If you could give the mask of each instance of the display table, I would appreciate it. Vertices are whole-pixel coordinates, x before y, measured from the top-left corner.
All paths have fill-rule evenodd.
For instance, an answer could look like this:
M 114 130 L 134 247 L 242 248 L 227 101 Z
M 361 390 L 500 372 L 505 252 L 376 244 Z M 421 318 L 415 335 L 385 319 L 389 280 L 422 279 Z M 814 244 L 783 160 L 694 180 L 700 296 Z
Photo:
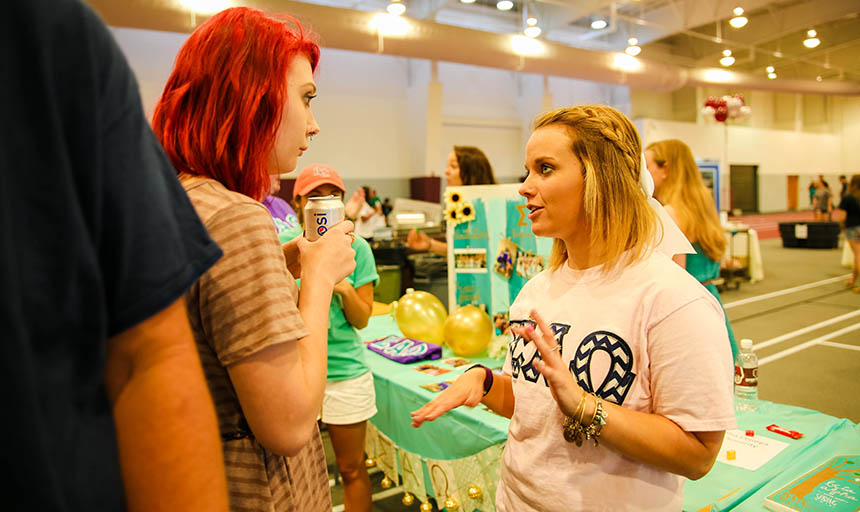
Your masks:
M 733 264 L 730 260 L 733 259 L 744 261 L 749 272 L 750 282 L 753 283 L 763 280 L 764 276 L 759 238 L 756 230 L 748 227 L 744 224 L 730 222 L 724 226 L 726 235 L 727 247 L 723 257 L 724 266 L 731 269 Z
M 452 371 L 439 375 L 429 375 L 414 370 L 422 362 L 405 365 L 391 361 L 368 350 L 367 359 L 375 380 L 378 412 L 371 420 L 368 453 L 378 459 L 389 458 L 383 471 L 395 481 L 406 465 L 408 475 L 401 479 L 404 490 L 415 494 L 421 502 L 428 496 L 443 496 L 437 500 L 441 508 L 445 497 L 454 497 L 464 512 L 493 510 L 495 486 L 498 479 L 498 459 L 507 436 L 508 420 L 479 406 L 473 409 L 461 407 L 417 428 L 412 427 L 409 413 L 439 395 L 419 385 L 454 380 L 469 366 L 454 368 L 443 361 L 453 356 L 446 348 L 443 357 L 430 363 Z M 684 511 L 745 510 L 764 510 L 762 500 L 764 496 L 830 457 L 849 454 L 860 454 L 860 430 L 852 422 L 807 409 L 760 401 L 756 412 L 739 411 L 737 415 L 738 430 L 753 429 L 756 435 L 785 442 L 789 445 L 755 472 L 717 461 L 707 477 L 685 483 Z M 360 332 L 364 340 L 368 341 L 399 332 L 393 320 L 388 315 L 372 317 L 369 326 Z M 805 434 L 801 439 L 795 440 L 767 431 L 765 427 L 771 423 Z M 492 368 L 501 366 L 502 361 L 488 358 L 468 358 Z M 468 497 L 468 487 L 481 487 L 483 497 L 477 501 Z
M 840 232 L 840 226 L 838 222 L 824 221 L 815 221 L 813 222 L 779 222 L 779 229 L 784 248 L 818 248 L 829 249 L 838 247 L 838 240 Z

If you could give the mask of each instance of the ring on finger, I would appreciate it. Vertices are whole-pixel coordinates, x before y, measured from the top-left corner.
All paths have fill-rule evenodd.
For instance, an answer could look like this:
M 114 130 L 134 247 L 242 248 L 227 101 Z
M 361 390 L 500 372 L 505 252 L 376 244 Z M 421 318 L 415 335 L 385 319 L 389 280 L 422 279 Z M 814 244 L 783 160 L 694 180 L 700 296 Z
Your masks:
M 551 351 L 556 351 L 561 349 L 562 347 L 563 346 L 559 344 L 552 348 Z

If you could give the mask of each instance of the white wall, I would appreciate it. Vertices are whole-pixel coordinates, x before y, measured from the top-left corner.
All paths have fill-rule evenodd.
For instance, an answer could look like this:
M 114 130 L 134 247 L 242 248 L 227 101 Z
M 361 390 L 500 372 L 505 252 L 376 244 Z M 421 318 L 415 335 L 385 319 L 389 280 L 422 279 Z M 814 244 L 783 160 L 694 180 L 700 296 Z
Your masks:
M 381 195 L 408 195 L 408 177 L 443 174 L 445 159 L 453 145 L 473 145 L 483 148 L 501 181 L 515 181 L 522 173 L 525 146 L 534 117 L 543 110 L 545 97 L 552 98 L 551 107 L 585 103 L 611 104 L 629 113 L 630 100 L 628 88 L 550 76 L 544 85 L 544 77 L 496 69 L 440 62 L 436 79 L 441 86 L 441 105 L 436 105 L 438 98 L 432 94 L 433 73 L 430 61 L 323 48 L 320 64 L 316 74 L 319 95 L 312 107 L 322 131 L 299 162 L 299 167 L 319 162 L 329 164 L 339 171 L 347 184 L 371 183 L 379 187 Z M 138 80 L 145 109 L 150 116 L 173 66 L 175 56 L 188 35 L 135 29 L 112 29 Z
M 787 175 L 799 175 L 799 207 L 808 206 L 808 197 L 804 192 L 810 180 L 820 174 L 834 178 L 843 168 L 843 143 L 840 135 L 781 130 L 772 130 L 739 126 L 730 126 L 726 129 L 724 125 L 687 123 L 649 119 L 642 122 L 644 145 L 660 140 L 674 138 L 682 140 L 689 145 L 695 157 L 716 159 L 731 164 L 757 165 L 759 177 L 759 208 L 761 212 L 783 211 L 787 209 L 786 187 Z M 724 185 L 728 184 L 727 173 L 720 173 Z M 725 198 L 727 190 L 721 186 Z M 722 207 L 727 208 L 727 204 L 723 202 Z
M 682 91 L 660 95 L 592 82 L 440 62 L 434 83 L 431 61 L 329 49 L 324 49 L 316 78 L 320 94 L 312 106 L 322 130 L 299 163 L 299 167 L 320 161 L 339 169 L 349 187 L 363 183 L 375 184 L 382 196 L 408 196 L 408 177 L 443 174 L 446 156 L 454 144 L 477 145 L 486 152 L 500 181 L 514 181 L 521 175 L 525 147 L 534 117 L 546 108 L 586 103 L 610 104 L 633 118 L 649 113 L 664 119 L 689 118 L 695 110 L 688 108 L 698 95 L 716 95 L 732 92 L 714 89 Z M 754 115 L 741 126 L 729 126 L 729 162 L 760 165 L 760 208 L 764 211 L 785 210 L 784 174 L 801 174 L 799 189 L 804 191 L 808 179 L 820 173 L 828 177 L 860 171 L 860 98 L 828 98 L 744 91 Z M 113 30 L 140 84 L 143 103 L 148 115 L 159 97 L 186 34 L 127 29 Z M 696 156 L 723 159 L 723 127 L 644 119 L 644 142 L 673 137 L 688 141 Z M 431 93 L 441 88 L 441 101 Z M 804 206 L 805 196 L 801 192 L 799 206 Z

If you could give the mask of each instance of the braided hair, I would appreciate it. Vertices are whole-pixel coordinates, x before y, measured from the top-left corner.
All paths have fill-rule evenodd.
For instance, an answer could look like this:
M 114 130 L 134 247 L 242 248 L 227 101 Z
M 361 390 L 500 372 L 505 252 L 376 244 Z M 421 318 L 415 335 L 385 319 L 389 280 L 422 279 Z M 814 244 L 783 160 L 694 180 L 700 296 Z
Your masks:
M 639 186 L 641 167 L 641 144 L 639 136 L 631 121 L 616 109 L 601 105 L 582 105 L 554 110 L 539 116 L 534 122 L 535 130 L 552 125 L 563 125 L 570 136 L 572 152 L 582 163 L 584 186 L 583 206 L 590 235 L 591 250 L 596 250 L 604 263 L 604 272 L 609 272 L 621 265 L 626 265 L 642 259 L 651 249 L 658 234 L 658 219 Z M 559 267 L 568 259 L 567 248 L 561 240 L 555 239 L 548 266 L 554 269 Z

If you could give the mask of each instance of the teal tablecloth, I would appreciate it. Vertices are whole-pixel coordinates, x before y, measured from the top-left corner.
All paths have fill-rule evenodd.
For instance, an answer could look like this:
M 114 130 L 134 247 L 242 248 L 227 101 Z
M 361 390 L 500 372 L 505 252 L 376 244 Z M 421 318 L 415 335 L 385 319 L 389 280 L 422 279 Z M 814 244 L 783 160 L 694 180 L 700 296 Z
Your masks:
M 756 412 L 738 411 L 736 415 L 739 430 L 753 429 L 756 437 L 761 436 L 787 442 L 788 446 L 772 459 L 755 471 L 716 462 L 710 473 L 699 481 L 687 481 L 685 486 L 684 510 L 690 511 L 753 510 L 764 510 L 762 491 L 784 484 L 812 468 L 825 459 L 838 455 L 860 453 L 860 439 L 853 423 L 845 419 L 840 419 L 811 410 L 764 401 L 760 401 Z M 764 428 L 772 424 L 803 433 L 803 438 L 795 440 L 769 431 Z M 853 449 L 846 453 L 842 450 L 851 447 L 850 435 L 843 435 L 846 429 L 854 433 Z
M 845 419 L 840 419 L 807 409 L 761 401 L 756 412 L 737 412 L 738 429 L 753 429 L 756 436 L 764 436 L 790 443 L 783 451 L 756 471 L 752 471 L 718 462 L 707 476 L 697 481 L 686 481 L 684 511 L 764 510 L 762 499 L 769 493 L 831 457 L 860 454 L 860 427 Z M 410 412 L 420 407 L 437 395 L 419 386 L 423 384 L 453 380 L 469 366 L 455 369 L 443 361 L 453 356 L 447 347 L 442 358 L 431 363 L 453 371 L 437 376 L 426 375 L 413 369 L 421 363 L 403 365 L 368 351 L 367 360 L 374 376 L 379 413 L 370 420 L 375 427 L 403 449 L 432 459 L 456 459 L 469 456 L 506 440 L 509 420 L 490 412 L 483 407 L 456 409 L 417 429 L 411 426 Z M 399 333 L 395 322 L 388 316 L 372 317 L 368 327 L 361 331 L 362 338 L 367 341 Z M 776 424 L 805 434 L 803 438 L 795 440 L 767 431 L 765 426 Z M 485 358 L 468 358 L 492 368 L 500 366 L 503 361 Z
M 472 455 L 482 450 L 506 440 L 509 420 L 489 411 L 483 405 L 472 409 L 464 407 L 456 409 L 431 422 L 427 422 L 417 429 L 411 426 L 410 412 L 419 408 L 439 394 L 420 387 L 421 385 L 454 380 L 470 366 L 456 368 L 443 362 L 455 356 L 445 347 L 442 358 L 432 361 L 422 361 L 407 365 L 392 361 L 368 350 L 367 360 L 374 377 L 378 412 L 371 420 L 374 426 L 403 449 L 432 459 L 456 459 Z M 401 335 L 394 321 L 388 316 L 371 317 L 370 325 L 361 331 L 362 340 L 369 341 L 393 334 Z M 427 362 L 452 371 L 437 376 L 429 375 L 418 371 L 414 368 Z M 491 368 L 500 367 L 504 361 L 484 357 L 467 359 Z
M 860 425 L 855 424 L 848 420 L 843 419 L 833 426 L 827 435 L 808 447 L 796 458 L 784 465 L 784 469 L 749 498 L 741 502 L 735 510 L 742 511 L 767 511 L 763 504 L 764 498 L 808 471 L 834 457 L 842 455 L 860 455 Z

